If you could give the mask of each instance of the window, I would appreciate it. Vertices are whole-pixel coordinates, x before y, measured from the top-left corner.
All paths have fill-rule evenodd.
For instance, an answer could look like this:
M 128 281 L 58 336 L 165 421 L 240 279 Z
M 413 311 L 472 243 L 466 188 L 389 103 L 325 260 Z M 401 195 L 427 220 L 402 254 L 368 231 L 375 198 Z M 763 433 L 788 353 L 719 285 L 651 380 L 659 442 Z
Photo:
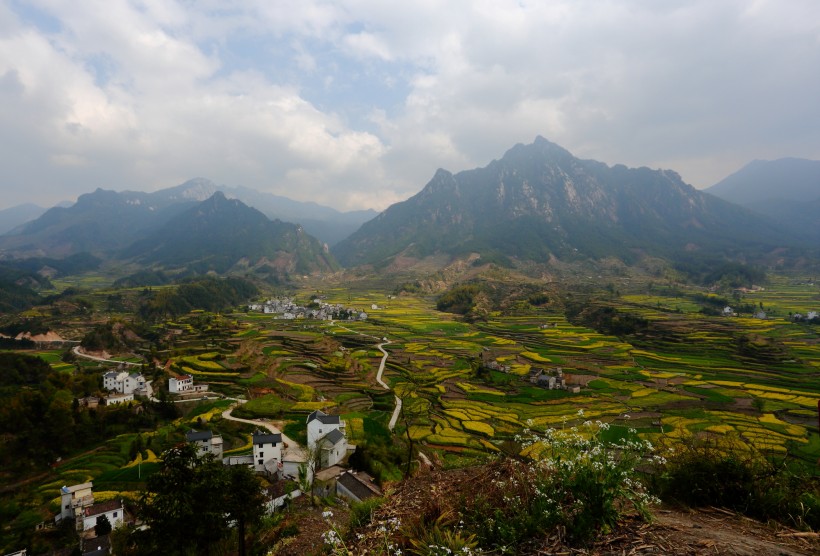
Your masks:
M 258 454 L 260 458 L 264 457 L 264 453 L 260 451 L 259 454 Z
M 118 514 L 119 513 L 115 511 L 114 513 L 113 511 L 113 518 L 117 518 Z
M 258 462 L 259 465 L 263 465 L 263 460 L 261 459 L 259 459 Z
M 261 443 L 259 443 L 258 446 L 258 448 L 261 448 L 259 449 L 263 448 L 263 444 Z

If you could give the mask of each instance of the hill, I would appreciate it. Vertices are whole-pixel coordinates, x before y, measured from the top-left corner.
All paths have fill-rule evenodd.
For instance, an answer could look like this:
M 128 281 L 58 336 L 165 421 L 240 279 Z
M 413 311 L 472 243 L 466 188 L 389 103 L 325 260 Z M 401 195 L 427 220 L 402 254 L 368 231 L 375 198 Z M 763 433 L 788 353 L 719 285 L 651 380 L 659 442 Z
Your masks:
M 217 191 L 209 198 L 179 215 L 154 233 L 130 246 L 120 256 L 143 264 L 168 269 L 187 269 L 202 273 L 210 271 L 221 273 L 233 270 L 250 269 L 279 276 L 294 273 L 303 274 L 319 271 L 329 271 L 337 268 L 337 263 L 317 240 L 305 232 L 300 226 L 276 220 L 272 221 L 260 212 L 235 199 L 227 199 L 223 193 Z
M 18 226 L 35 219 L 42 215 L 46 209 L 31 203 L 24 204 L 0 210 L 0 234 L 4 234 L 11 231 Z
M 188 200 L 181 202 L 158 195 L 139 192 L 121 192 L 98 189 L 92 193 L 81 195 L 76 203 L 69 207 L 53 207 L 38 218 L 20 227 L 12 234 L 0 237 L 0 250 L 18 257 L 45 256 L 58 258 L 84 252 L 88 252 L 98 256 L 105 256 L 156 230 L 178 214 L 193 205 L 195 201 Z
M 308 232 L 327 243 L 332 244 L 352 233 L 364 222 L 374 217 L 377 213 L 373 210 L 342 212 L 310 202 L 304 203 L 243 187 L 232 188 L 218 185 L 204 178 L 195 178 L 177 186 L 150 193 L 127 191 L 119 192 L 101 189 L 82 195 L 74 205 L 67 207 L 55 207 L 37 214 L 27 209 L 18 211 L 21 216 L 9 221 L 2 232 L 9 232 L 0 238 L 0 250 L 8 256 L 22 257 L 39 256 L 62 257 L 81 252 L 89 252 L 99 256 L 108 256 L 137 240 L 145 238 L 197 203 L 210 198 L 217 190 L 257 208 L 269 218 L 302 224 Z
M 783 227 L 812 241 L 820 241 L 820 226 L 817 215 L 820 210 L 820 161 L 791 158 L 785 158 L 772 161 L 753 161 L 705 191 L 724 199 L 741 205 L 770 218 Z
M 795 241 L 775 225 L 761 221 L 748 210 L 699 191 L 682 181 L 679 175 L 669 170 L 634 169 L 619 165 L 612 167 L 596 161 L 579 159 L 559 146 L 538 136 L 533 144 L 513 146 L 504 156 L 485 167 L 453 174 L 441 168 L 419 194 L 392 206 L 335 247 L 334 253 L 343 265 L 385 264 L 398 255 L 420 258 L 441 252 L 454 256 L 478 252 L 485 260 L 530 260 L 544 263 L 556 258 L 565 260 L 596 259 L 615 256 L 629 263 L 645 254 L 670 258 L 683 252 L 707 254 L 711 257 L 763 252 Z

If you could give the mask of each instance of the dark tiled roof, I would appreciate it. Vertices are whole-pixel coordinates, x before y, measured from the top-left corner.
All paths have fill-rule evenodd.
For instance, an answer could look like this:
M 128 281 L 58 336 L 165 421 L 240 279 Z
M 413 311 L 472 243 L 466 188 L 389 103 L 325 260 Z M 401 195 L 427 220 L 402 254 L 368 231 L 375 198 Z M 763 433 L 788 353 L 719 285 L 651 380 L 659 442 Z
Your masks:
M 350 473 L 344 473 L 338 477 L 337 482 L 343 486 L 360 500 L 365 500 L 365 499 L 381 495 L 381 493 L 377 486 L 366 479 L 358 477 L 356 474 Z
M 316 419 L 317 419 L 324 424 L 340 424 L 340 419 L 338 415 L 328 415 L 320 410 L 316 410 L 310 414 L 307 419 L 307 424 Z
M 330 441 L 331 445 L 335 446 L 337 444 L 345 438 L 344 434 L 337 429 L 334 429 L 324 436 L 322 440 L 326 440 Z
M 259 431 L 255 431 L 252 436 L 252 440 L 254 444 L 277 444 L 282 442 L 281 434 L 266 433 Z
M 197 431 L 192 429 L 186 433 L 186 440 L 189 442 L 193 442 L 205 440 L 210 440 L 213 436 L 212 431 Z

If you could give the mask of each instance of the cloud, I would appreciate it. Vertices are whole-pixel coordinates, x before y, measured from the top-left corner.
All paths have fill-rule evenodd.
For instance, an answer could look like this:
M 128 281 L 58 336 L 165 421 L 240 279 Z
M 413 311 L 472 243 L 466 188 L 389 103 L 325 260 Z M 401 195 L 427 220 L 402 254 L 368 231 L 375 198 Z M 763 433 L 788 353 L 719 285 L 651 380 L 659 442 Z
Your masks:
M 700 187 L 710 185 L 752 159 L 791 156 L 820 158 L 820 74 L 820 7 L 812 0 L 743 2 L 625 0 L 618 2 L 464 0 L 387 3 L 379 0 L 250 2 L 206 0 L 197 3 L 152 0 L 85 3 L 42 0 L 0 5 L 0 130 L 4 204 L 32 201 L 48 204 L 100 187 L 142 189 L 169 187 L 199 174 L 229 185 L 243 185 L 347 209 L 383 206 L 416 193 L 440 166 L 455 171 L 486 164 L 516 143 L 543 135 L 581 156 L 613 163 L 672 168 Z

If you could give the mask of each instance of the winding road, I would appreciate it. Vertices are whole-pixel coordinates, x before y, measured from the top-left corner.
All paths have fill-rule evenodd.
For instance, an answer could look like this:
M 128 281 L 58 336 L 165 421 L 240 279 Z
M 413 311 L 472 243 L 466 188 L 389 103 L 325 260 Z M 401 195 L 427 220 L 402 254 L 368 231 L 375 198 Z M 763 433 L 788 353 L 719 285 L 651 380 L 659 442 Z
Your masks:
M 376 346 L 383 354 L 376 377 L 376 381 L 386 390 L 390 390 L 389 386 L 382 380 L 382 376 L 388 356 L 388 352 L 382 347 L 390 343 L 386 338 L 384 342 Z M 394 395 L 396 403 L 394 410 L 388 425 L 388 430 L 393 431 L 402 408 L 402 401 L 399 397 Z
M 222 417 L 228 420 L 249 424 L 265 428 L 274 434 L 280 434 L 283 441 L 287 446 L 283 452 L 283 460 L 294 461 L 306 461 L 304 450 L 295 441 L 288 437 L 277 427 L 269 421 L 265 420 L 252 420 L 240 418 L 232 416 L 232 410 L 237 406 L 235 405 L 222 412 Z M 241 403 L 243 401 L 237 400 Z
M 388 352 L 382 347 L 391 343 L 385 336 L 382 342 L 375 347 L 383 354 L 376 377 L 376 380 L 380 386 L 389 391 L 390 387 L 382 380 L 383 373 L 388 356 Z M 393 431 L 402 408 L 402 401 L 399 397 L 394 395 L 396 403 L 394 410 L 388 425 L 388 430 Z M 369 337 L 378 340 L 378 338 L 374 336 L 353 330 L 347 327 L 338 324 L 339 327 L 356 334 Z
M 71 351 L 77 356 L 83 358 L 88 359 L 99 362 L 114 364 L 123 364 L 127 366 L 133 366 L 138 367 L 142 365 L 141 363 L 136 363 L 130 362 L 111 359 L 107 359 L 100 357 L 90 355 L 85 353 L 81 351 L 81 346 L 75 346 Z

